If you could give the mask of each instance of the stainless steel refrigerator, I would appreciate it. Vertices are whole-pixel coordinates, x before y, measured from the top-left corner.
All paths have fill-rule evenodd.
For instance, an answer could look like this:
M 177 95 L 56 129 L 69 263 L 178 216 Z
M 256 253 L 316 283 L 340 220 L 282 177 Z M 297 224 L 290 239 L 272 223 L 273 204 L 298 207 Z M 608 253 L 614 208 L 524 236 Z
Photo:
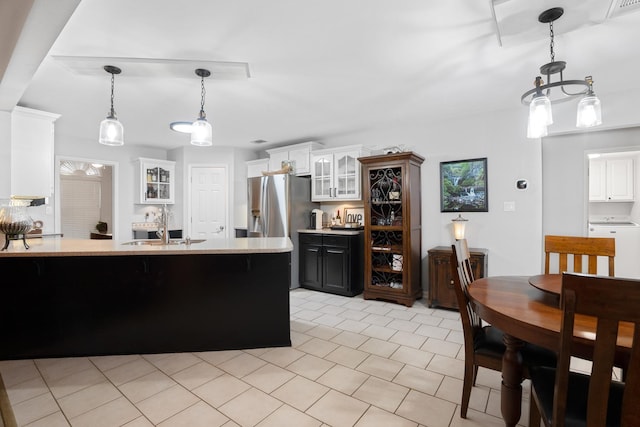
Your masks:
M 299 286 L 298 268 L 299 258 L 298 229 L 308 229 L 310 225 L 311 210 L 321 207 L 319 203 L 311 202 L 311 184 L 310 177 L 302 177 L 286 174 L 274 175 L 248 178 L 248 215 L 247 219 L 248 237 L 290 237 L 294 247 L 291 258 L 291 289 Z

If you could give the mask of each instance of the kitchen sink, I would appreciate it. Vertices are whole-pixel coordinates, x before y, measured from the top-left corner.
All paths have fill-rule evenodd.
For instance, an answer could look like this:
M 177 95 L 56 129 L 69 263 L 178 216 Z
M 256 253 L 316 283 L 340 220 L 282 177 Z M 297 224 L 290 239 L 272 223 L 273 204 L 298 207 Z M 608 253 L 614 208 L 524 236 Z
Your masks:
M 138 239 L 136 240 L 130 241 L 122 243 L 124 245 L 129 245 L 140 246 L 147 245 L 158 246 L 181 245 L 186 245 L 200 243 L 205 241 L 205 239 L 171 239 L 168 244 L 163 243 L 161 239 Z

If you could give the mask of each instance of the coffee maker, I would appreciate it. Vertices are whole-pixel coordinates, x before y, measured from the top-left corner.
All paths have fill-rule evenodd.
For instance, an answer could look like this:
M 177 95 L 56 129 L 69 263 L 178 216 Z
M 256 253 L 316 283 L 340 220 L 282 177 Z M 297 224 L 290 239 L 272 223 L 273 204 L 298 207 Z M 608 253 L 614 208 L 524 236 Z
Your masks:
M 323 226 L 322 228 L 323 211 L 319 209 L 314 209 L 311 211 L 310 220 L 310 229 L 322 230 Z

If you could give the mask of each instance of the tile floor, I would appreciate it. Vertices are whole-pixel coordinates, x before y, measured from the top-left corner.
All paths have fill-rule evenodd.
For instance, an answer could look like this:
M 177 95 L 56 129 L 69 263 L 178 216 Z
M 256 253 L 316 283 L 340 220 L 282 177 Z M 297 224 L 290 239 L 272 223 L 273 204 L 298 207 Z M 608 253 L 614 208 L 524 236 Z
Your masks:
M 427 308 L 425 299 L 417 301 L 412 308 L 381 301 L 365 301 L 361 296 L 350 298 L 296 288 L 290 293 L 292 347 L 193 353 L 136 355 L 9 361 L 0 361 L 0 369 L 17 425 L 33 427 L 83 426 L 98 427 L 189 426 L 332 427 L 434 427 L 503 426 L 500 416 L 500 374 L 481 368 L 473 391 L 467 421 L 459 417 L 463 370 L 463 341 L 459 317 L 456 311 Z M 523 392 L 523 426 L 527 423 L 529 390 L 526 382 Z

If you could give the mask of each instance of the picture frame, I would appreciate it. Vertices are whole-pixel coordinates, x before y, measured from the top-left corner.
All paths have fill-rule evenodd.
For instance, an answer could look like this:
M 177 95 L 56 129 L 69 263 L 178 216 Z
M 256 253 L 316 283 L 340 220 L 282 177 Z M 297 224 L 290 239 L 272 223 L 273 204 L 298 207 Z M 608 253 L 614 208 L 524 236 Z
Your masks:
M 440 162 L 440 178 L 441 212 L 488 212 L 487 162 L 487 157 L 461 160 Z

